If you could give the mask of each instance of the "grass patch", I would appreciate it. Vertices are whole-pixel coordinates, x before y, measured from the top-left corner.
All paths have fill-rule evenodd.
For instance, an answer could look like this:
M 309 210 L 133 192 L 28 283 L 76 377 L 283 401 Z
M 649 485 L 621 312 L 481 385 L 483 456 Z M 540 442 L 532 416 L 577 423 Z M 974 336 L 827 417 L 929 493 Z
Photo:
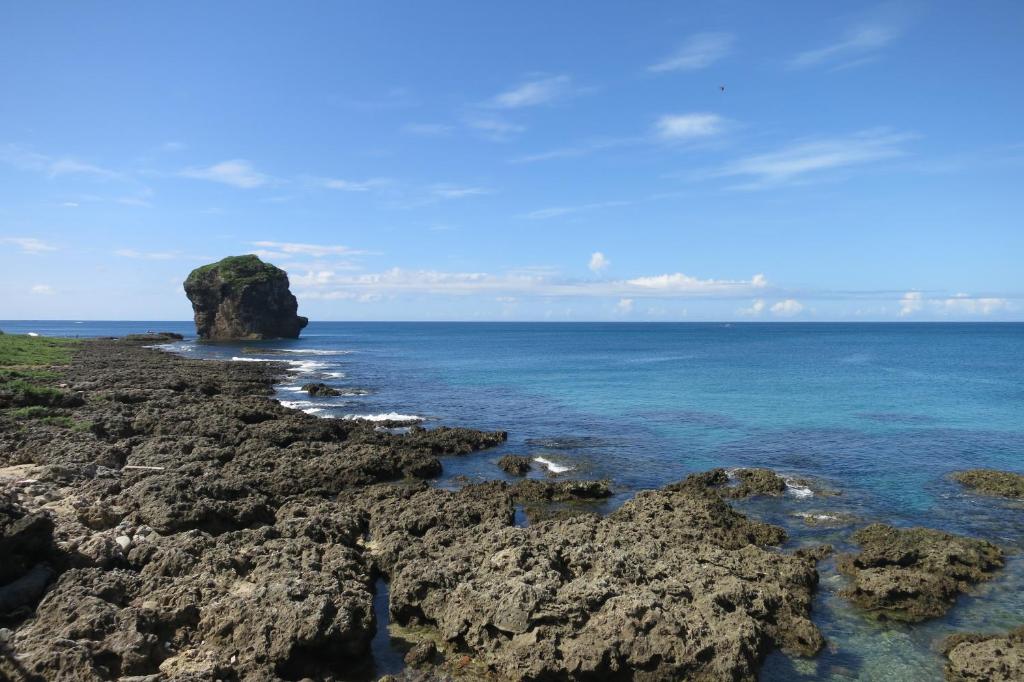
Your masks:
M 81 398 L 49 386 L 61 376 L 53 367 L 68 364 L 79 341 L 70 339 L 0 334 L 0 407 L 69 406 L 81 403 Z
M 23 372 L 25 367 L 67 364 L 71 358 L 74 347 L 79 341 L 70 339 L 43 337 L 33 337 L 21 335 L 11 335 L 5 334 L 0 336 L 0 368 L 16 368 Z

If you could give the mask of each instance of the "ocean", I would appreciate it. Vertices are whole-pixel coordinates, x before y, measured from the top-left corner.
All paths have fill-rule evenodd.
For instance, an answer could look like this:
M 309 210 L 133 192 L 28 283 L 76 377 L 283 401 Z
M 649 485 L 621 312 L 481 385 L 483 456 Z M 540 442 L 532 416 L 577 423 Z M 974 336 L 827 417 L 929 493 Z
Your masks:
M 641 489 L 657 487 L 711 467 L 767 466 L 795 479 L 784 497 L 737 502 L 739 509 L 788 528 L 791 547 L 827 542 L 845 551 L 851 529 L 811 527 L 803 517 L 854 514 L 859 526 L 876 520 L 902 526 L 919 525 L 985 538 L 1002 545 L 1010 558 L 996 579 L 972 589 L 946 617 L 913 626 L 878 623 L 851 608 L 837 593 L 845 584 L 831 559 L 819 565 L 822 578 L 813 616 L 830 644 L 812 661 L 771 654 L 761 675 L 762 680 L 933 680 L 942 677 L 937 641 L 952 632 L 1005 630 L 1024 623 L 1024 505 L 970 495 L 946 477 L 953 470 L 983 466 L 1024 472 L 1024 324 L 496 323 L 311 323 L 298 340 L 234 344 L 198 344 L 189 322 L 0 322 L 4 332 L 70 336 L 109 336 L 149 330 L 180 332 L 188 338 L 167 348 L 189 357 L 290 361 L 297 374 L 277 388 L 280 401 L 322 417 L 423 418 L 427 426 L 444 424 L 508 430 L 509 442 L 497 450 L 446 459 L 438 486 L 455 486 L 454 477 L 504 478 L 493 462 L 504 453 L 527 454 L 538 460 L 534 476 L 556 468 L 564 476 L 611 479 L 617 492 L 609 509 Z M 306 381 L 324 381 L 345 393 L 335 398 L 311 398 L 296 389 Z M 838 495 L 818 495 L 795 481 L 806 476 Z

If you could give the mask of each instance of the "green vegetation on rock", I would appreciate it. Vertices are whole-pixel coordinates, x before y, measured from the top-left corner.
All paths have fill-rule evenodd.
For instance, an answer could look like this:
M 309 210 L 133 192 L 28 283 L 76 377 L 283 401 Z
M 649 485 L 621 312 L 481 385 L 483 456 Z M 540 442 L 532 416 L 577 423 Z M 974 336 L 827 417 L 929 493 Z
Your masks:
M 255 254 L 236 256 L 229 256 L 215 263 L 204 265 L 193 270 L 189 275 L 185 283 L 186 288 L 199 283 L 215 273 L 223 283 L 236 287 L 242 287 L 253 284 L 272 281 L 287 275 L 284 271 L 271 264 L 262 262 Z

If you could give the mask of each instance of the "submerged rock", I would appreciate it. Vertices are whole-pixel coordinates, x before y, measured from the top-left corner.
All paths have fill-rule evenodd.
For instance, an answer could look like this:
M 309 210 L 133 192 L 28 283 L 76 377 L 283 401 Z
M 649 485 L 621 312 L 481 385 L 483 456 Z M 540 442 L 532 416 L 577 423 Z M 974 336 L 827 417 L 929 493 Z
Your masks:
M 946 679 L 952 682 L 1011 682 L 1024 680 L 1024 625 L 1010 632 L 1001 634 L 958 634 L 947 638 L 943 644 L 943 652 L 948 661 L 945 668 Z
M 860 554 L 840 556 L 837 562 L 838 569 L 851 577 L 854 583 L 844 593 L 852 602 L 882 618 L 908 622 L 917 622 L 942 615 L 954 605 L 957 596 L 971 585 L 991 577 L 1004 564 L 1002 550 L 992 543 L 924 528 L 899 529 L 883 524 L 872 524 L 856 532 L 851 539 L 862 548 Z
M 147 343 L 164 343 L 183 340 L 183 335 L 172 332 L 145 332 L 147 333 L 129 334 L 123 337 L 124 342 Z
M 518 455 L 506 455 L 498 459 L 497 466 L 504 471 L 512 475 L 523 476 L 533 468 L 529 457 Z
M 952 473 L 950 477 L 970 489 L 984 494 L 1020 500 L 1024 500 L 1024 475 L 1011 472 L 986 469 L 973 469 Z
M 743 499 L 754 496 L 782 496 L 786 490 L 785 479 L 772 470 L 763 468 L 742 468 L 733 471 L 733 478 L 725 468 L 717 468 L 708 471 L 692 474 L 682 481 L 671 486 L 675 490 L 707 488 L 715 491 L 724 497 L 735 499 Z
M 192 271 L 184 283 L 184 289 L 193 307 L 197 334 L 201 339 L 218 340 L 254 340 L 274 338 L 296 338 L 308 322 L 307 318 L 297 315 L 297 300 L 290 291 L 287 274 L 283 270 L 262 261 L 255 255 L 225 257 L 219 262 L 199 267 Z

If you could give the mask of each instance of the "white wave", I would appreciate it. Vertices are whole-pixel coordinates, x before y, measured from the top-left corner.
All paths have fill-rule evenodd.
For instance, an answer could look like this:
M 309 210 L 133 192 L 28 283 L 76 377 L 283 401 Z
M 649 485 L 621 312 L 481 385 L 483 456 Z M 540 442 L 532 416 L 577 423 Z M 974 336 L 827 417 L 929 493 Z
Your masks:
M 393 412 L 388 413 L 384 413 L 364 415 L 356 414 L 347 414 L 342 418 L 351 420 L 358 419 L 369 421 L 389 421 L 404 422 L 423 421 L 424 417 L 413 415 L 406 415 Z
M 814 496 L 814 492 L 808 487 L 797 482 L 793 479 L 789 478 L 785 478 L 786 489 L 788 493 L 798 498 L 808 498 Z
M 310 355 L 345 355 L 354 353 L 354 351 L 348 350 L 308 349 L 272 349 L 276 352 L 283 352 Z
M 324 372 L 325 376 L 333 378 L 344 378 L 347 376 L 344 372 L 336 371 L 329 372 Z
M 574 468 L 567 465 L 559 464 L 539 456 L 534 458 L 535 461 L 547 467 L 550 472 L 558 474 L 572 470 Z
M 315 415 L 324 412 L 328 408 L 321 406 L 317 406 L 317 404 L 310 401 L 299 400 L 297 401 L 279 401 L 282 406 L 292 409 L 300 410 L 308 414 Z
M 241 357 L 235 356 L 231 358 L 231 361 L 242 362 L 272 362 L 276 360 L 269 358 L 259 358 Z
M 38 333 L 32 332 L 27 332 L 27 334 L 26 335 L 30 337 L 38 337 L 39 335 Z
M 285 361 L 301 374 L 315 373 L 316 372 L 327 366 L 327 364 L 323 362 L 308 360 L 290 360 Z
M 302 387 L 303 386 L 296 385 L 292 386 L 277 386 L 278 390 L 284 391 L 301 392 L 304 390 Z

